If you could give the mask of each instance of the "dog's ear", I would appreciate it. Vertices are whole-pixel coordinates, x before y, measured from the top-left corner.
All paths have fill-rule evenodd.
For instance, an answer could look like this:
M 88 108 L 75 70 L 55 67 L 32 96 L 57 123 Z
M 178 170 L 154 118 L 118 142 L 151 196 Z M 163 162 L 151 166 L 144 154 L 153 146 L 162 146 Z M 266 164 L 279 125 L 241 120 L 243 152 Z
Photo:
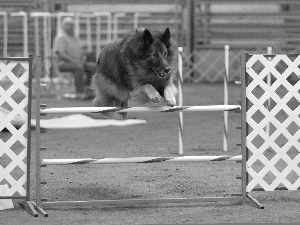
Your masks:
M 166 28 L 165 32 L 163 33 L 161 37 L 161 41 L 164 43 L 168 43 L 170 41 L 171 35 L 169 28 Z
M 147 47 L 152 44 L 154 40 L 152 36 L 152 35 L 148 29 L 145 29 L 143 32 L 142 38 L 145 45 L 145 47 Z

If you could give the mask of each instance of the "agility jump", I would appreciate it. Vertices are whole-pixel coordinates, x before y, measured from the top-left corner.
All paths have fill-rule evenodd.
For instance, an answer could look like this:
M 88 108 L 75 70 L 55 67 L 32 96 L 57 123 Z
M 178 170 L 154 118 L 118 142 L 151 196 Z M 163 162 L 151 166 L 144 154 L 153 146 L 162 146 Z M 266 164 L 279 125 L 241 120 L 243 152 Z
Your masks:
M 87 113 L 112 112 L 139 112 L 172 113 L 179 113 L 179 152 L 183 150 L 182 131 L 182 119 L 180 122 L 180 115 L 182 116 L 183 111 L 191 112 L 212 111 L 230 111 L 241 112 L 241 106 L 237 105 L 223 105 L 201 106 L 182 106 L 182 92 L 180 87 L 179 90 L 179 106 L 171 107 L 167 106 L 159 107 L 130 107 L 126 108 L 108 107 L 82 107 L 60 108 L 47 108 L 46 104 L 41 104 L 40 95 L 38 93 L 36 98 L 36 140 L 36 182 L 37 186 L 36 195 L 36 201 L 31 203 L 35 206 L 35 209 L 43 215 L 48 216 L 42 207 L 53 206 L 59 206 L 64 205 L 68 206 L 73 205 L 84 205 L 107 204 L 150 203 L 196 202 L 209 201 L 243 201 L 243 197 L 242 194 L 230 197 L 211 197 L 189 198 L 151 199 L 135 199 L 113 200 L 72 201 L 62 201 L 56 202 L 42 201 L 41 184 L 43 183 L 41 180 L 41 168 L 47 166 L 72 165 L 95 164 L 130 163 L 165 163 L 188 162 L 207 162 L 211 161 L 215 162 L 228 161 L 242 162 L 242 156 L 194 156 L 172 157 L 143 157 L 121 158 L 114 158 L 94 159 L 90 158 L 78 159 L 42 159 L 39 152 L 45 148 L 41 147 L 40 136 L 40 125 L 39 127 L 40 116 L 44 116 L 48 114 L 63 113 Z M 36 91 L 40 94 L 39 75 L 39 66 L 38 65 L 36 74 L 37 84 Z M 178 78 L 178 85 L 181 85 L 182 80 Z
M 285 176 L 288 172 L 295 171 L 300 174 L 299 168 L 296 166 L 300 161 L 300 156 L 288 160 L 288 169 L 282 171 L 283 175 L 276 169 L 274 164 L 281 159 L 286 160 L 286 154 L 288 146 L 295 146 L 299 150 L 300 129 L 292 135 L 285 130 L 292 122 L 296 123 L 300 127 L 300 119 L 298 116 L 300 113 L 300 106 L 291 109 L 286 106 L 291 99 L 297 99 L 300 103 L 300 81 L 294 85 L 289 84 L 286 79 L 290 73 L 300 74 L 299 68 L 297 67 L 300 63 L 300 56 L 296 56 L 294 60 L 290 60 L 288 56 L 282 55 L 251 55 L 247 54 L 242 56 L 242 60 L 243 71 L 241 85 L 242 104 L 234 106 L 197 106 L 191 107 L 185 106 L 144 108 L 137 107 L 123 109 L 111 107 L 105 108 L 92 108 L 88 109 L 82 108 L 48 109 L 43 105 L 41 110 L 40 105 L 37 106 L 39 113 L 43 114 L 54 113 L 93 112 L 102 112 L 108 110 L 123 112 L 135 112 L 139 111 L 156 112 L 170 112 L 195 111 L 211 111 L 216 110 L 223 111 L 227 110 L 232 111 L 241 112 L 241 145 L 242 155 L 238 156 L 195 156 L 173 157 L 144 157 L 122 158 L 111 158 L 95 159 L 91 158 L 77 159 L 46 159 L 40 160 L 39 155 L 36 163 L 43 162 L 39 165 L 37 172 L 40 173 L 40 168 L 44 166 L 61 165 L 96 164 L 127 163 L 148 163 L 187 162 L 232 161 L 241 162 L 241 193 L 226 197 L 179 198 L 157 199 L 135 199 L 113 200 L 71 201 L 45 202 L 41 202 L 40 179 L 40 174 L 37 177 L 38 188 L 37 193 L 36 209 L 46 216 L 47 214 L 42 207 L 53 206 L 68 206 L 87 205 L 110 204 L 128 204 L 151 203 L 176 203 L 212 201 L 235 201 L 246 203 L 247 199 L 254 203 L 258 208 L 264 208 L 257 200 L 250 195 L 249 191 L 262 190 L 266 191 L 279 190 L 297 190 L 300 186 L 300 177 L 292 184 Z M 279 111 L 283 109 L 291 115 L 289 120 L 283 126 L 278 123 L 274 113 Z M 266 134 L 264 128 L 267 124 L 270 115 L 274 115 L 271 119 L 273 123 L 281 127 L 274 133 L 268 137 Z M 282 99 L 277 96 L 276 91 L 280 83 L 289 89 L 289 95 Z M 282 148 L 273 144 L 281 133 L 288 137 L 287 144 Z M 270 92 L 275 92 L 270 96 L 277 101 L 276 107 L 266 110 L 264 103 L 269 97 Z M 276 64 L 282 59 L 289 67 L 284 74 L 280 74 L 275 68 Z M 270 161 L 266 159 L 263 153 L 268 150 L 270 146 L 277 152 L 276 159 Z M 261 81 L 270 71 L 277 79 L 273 84 L 269 85 Z M 278 175 L 272 183 L 268 184 L 263 179 L 269 170 Z M 255 121 L 253 115 L 258 109 L 266 116 L 261 122 Z M 265 66 L 265 70 L 257 72 L 252 68 L 256 61 L 260 61 Z M 260 148 L 255 145 L 255 140 L 252 140 L 258 135 L 266 140 L 264 145 Z M 264 90 L 264 94 L 258 98 L 252 92 L 259 84 Z M 256 172 L 254 162 L 259 159 L 265 165 L 260 172 Z M 249 108 L 249 102 L 253 103 Z M 38 156 L 39 149 L 37 149 Z
M 252 55 L 246 54 L 242 56 L 241 92 L 242 100 L 241 106 L 236 106 L 229 109 L 234 110 L 241 111 L 241 144 L 242 156 L 210 156 L 206 158 L 202 156 L 174 157 L 146 157 L 106 159 L 93 159 L 88 158 L 82 159 L 42 159 L 39 152 L 45 148 L 41 147 L 40 138 L 40 130 L 38 125 L 36 131 L 36 201 L 30 200 L 29 187 L 28 185 L 26 194 L 22 189 L 22 197 L 34 213 L 35 209 L 45 216 L 49 216 L 42 207 L 57 206 L 96 205 L 101 204 L 129 204 L 152 203 L 170 203 L 235 201 L 243 203 L 249 200 L 260 208 L 264 208 L 261 204 L 251 196 L 250 192 L 257 190 L 269 191 L 280 190 L 297 190 L 300 186 L 300 168 L 299 170 L 300 156 L 299 152 L 300 146 L 300 107 L 298 103 L 300 102 L 300 81 L 294 84 L 288 83 L 288 77 L 293 73 L 299 76 L 300 72 L 299 66 L 300 60 L 300 55 Z M 78 164 L 98 163 L 102 160 L 111 163 L 124 163 L 127 161 L 131 163 L 165 163 L 178 161 L 179 162 L 185 159 L 190 163 L 192 160 L 207 161 L 234 161 L 241 162 L 241 193 L 232 195 L 231 197 L 212 197 L 145 199 L 103 200 L 77 201 L 68 201 L 46 202 L 42 201 L 41 182 L 41 166 L 59 165 L 60 161 L 67 165 L 81 166 Z M 40 114 L 47 113 L 45 106 L 40 104 L 40 90 L 38 90 L 36 110 L 37 110 L 37 122 L 40 118 Z M 38 56 L 36 61 L 37 89 L 39 89 L 40 61 Z M 277 71 L 276 67 L 279 62 L 284 62 L 288 68 L 281 73 Z M 263 79 L 270 73 L 276 78 L 273 83 L 267 84 Z M 182 112 L 183 106 L 163 110 L 168 112 Z M 274 104 L 272 108 L 267 109 L 264 103 L 271 97 Z M 271 148 L 276 154 L 272 159 L 268 159 L 265 155 Z M 282 170 L 277 168 L 276 164 L 282 160 L 286 162 L 286 167 Z M 273 125 L 274 129 L 267 135 L 265 128 L 270 121 Z M 260 62 L 264 66 L 264 70 L 256 70 L 254 66 L 256 62 Z M 278 88 L 283 88 L 287 90 L 287 94 L 280 96 L 277 91 Z M 256 136 L 264 140 L 263 145 L 258 145 L 255 140 Z M 283 136 L 285 137 L 285 142 L 282 146 L 278 144 L 278 139 Z M 289 117 L 282 119 L 278 114 L 283 110 Z M 264 179 L 270 179 L 268 176 L 269 172 L 273 174 L 275 178 L 267 183 Z M 262 120 L 256 120 L 255 114 L 258 110 L 261 114 Z M 257 168 L 255 164 L 259 160 L 263 165 L 258 172 Z M 297 173 L 293 180 L 288 179 L 290 173 Z M 255 90 L 258 86 L 262 94 L 257 96 Z M 1 146 L 0 150 L 9 151 L 8 146 Z M 289 157 L 289 151 L 295 151 L 295 157 Z M 10 195 L 4 198 L 14 198 L 14 196 Z M 30 180 L 30 173 L 25 178 Z M 6 179 L 7 173 L 0 173 L 5 174 L 4 179 Z M 289 129 L 293 126 L 293 132 Z M 29 74 L 33 73 L 31 72 L 29 66 Z M 193 110 L 198 110 L 201 108 L 195 108 Z M 26 163 L 30 166 L 30 161 Z M 148 107 L 146 110 L 151 111 Z M 20 130 L 24 131 L 24 127 Z

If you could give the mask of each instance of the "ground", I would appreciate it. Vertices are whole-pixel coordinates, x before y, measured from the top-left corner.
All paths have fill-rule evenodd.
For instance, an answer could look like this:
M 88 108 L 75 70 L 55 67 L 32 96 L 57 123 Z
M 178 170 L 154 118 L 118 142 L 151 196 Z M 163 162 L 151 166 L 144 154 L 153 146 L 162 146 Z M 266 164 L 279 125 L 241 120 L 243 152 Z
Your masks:
M 240 193 L 241 181 L 236 179 L 241 170 L 241 164 L 233 162 L 206 162 L 204 163 L 173 163 L 86 165 L 50 166 L 42 169 L 42 180 L 48 183 L 42 187 L 42 197 L 51 200 L 86 200 L 140 198 L 196 197 L 225 196 L 235 193 Z M 46 218 L 40 216 L 36 219 L 30 215 L 28 209 L 24 210 L 17 205 L 18 201 L 14 202 L 16 208 L 0 212 L 1 218 L 0 224 L 45 224 L 49 225 L 66 224 L 175 224 L 232 223 L 295 223 L 300 221 L 300 197 L 298 192 L 292 191 L 276 191 L 274 192 L 252 192 L 253 196 L 264 205 L 265 209 L 259 209 L 250 204 L 246 204 L 222 202 L 217 203 L 159 204 L 124 205 L 118 206 L 108 205 L 85 207 L 61 207 L 45 208 L 50 217 Z M 77 130 L 61 130 L 49 131 L 42 135 L 42 146 L 47 147 L 47 151 L 42 153 L 43 158 L 86 158 L 153 156 L 178 156 L 178 113 L 132 113 L 131 116 L 147 120 L 147 125 L 116 128 L 111 127 L 105 128 Z M 184 117 L 184 155 L 240 155 L 240 147 L 235 146 L 240 142 L 240 130 L 235 130 L 240 124 L 240 113 L 229 112 L 229 119 L 228 152 L 222 152 L 223 140 L 223 112 L 185 112 Z M 206 84 L 194 85 L 186 84 L 183 89 L 184 105 L 210 105 L 223 104 L 223 84 L 215 85 Z M 43 102 L 50 107 L 83 106 L 91 106 L 91 102 L 86 101 L 64 100 L 59 101 L 52 98 L 44 98 Z M 230 105 L 240 100 L 240 87 L 232 83 L 229 87 L 229 93 Z M 31 166 L 32 176 L 32 199 L 35 199 L 35 163 Z M 34 150 L 35 142 L 33 137 L 32 144 Z M 32 159 L 36 156 L 33 150 Z

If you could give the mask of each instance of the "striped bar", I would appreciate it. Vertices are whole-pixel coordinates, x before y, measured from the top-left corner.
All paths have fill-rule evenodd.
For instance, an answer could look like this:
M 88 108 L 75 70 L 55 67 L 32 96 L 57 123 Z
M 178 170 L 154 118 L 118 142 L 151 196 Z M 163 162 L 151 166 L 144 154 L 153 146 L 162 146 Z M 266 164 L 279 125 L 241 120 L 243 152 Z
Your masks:
M 183 77 L 182 72 L 183 74 L 183 62 L 182 55 L 183 49 L 182 47 L 178 47 L 178 70 L 179 74 L 178 81 L 178 106 L 183 106 L 183 96 L 182 89 Z M 183 153 L 183 112 L 181 111 L 178 112 L 179 120 L 178 141 L 178 145 L 179 155 L 182 155 Z
M 64 201 L 46 202 L 42 202 L 42 206 L 48 207 L 61 206 L 90 206 L 108 204 L 112 205 L 131 204 L 152 204 L 173 203 L 181 203 L 202 202 L 219 202 L 224 201 L 222 202 L 233 201 L 238 201 L 240 202 L 244 199 L 240 196 L 236 196 L 238 197 L 209 197 L 187 198 L 170 198 L 148 199 L 133 199 L 111 200 L 102 200 L 80 201 Z
M 171 157 L 142 157 L 120 158 L 109 158 L 95 159 L 91 158 L 75 159 L 44 159 L 42 163 L 42 166 L 51 165 L 60 165 L 83 164 L 108 164 L 131 163 L 146 163 L 169 162 L 197 162 L 220 161 L 238 161 L 242 160 L 242 156 L 240 155 L 238 156 L 193 156 Z
M 224 105 L 228 105 L 229 101 L 228 94 L 228 88 L 229 70 L 229 45 L 225 45 L 224 50 L 225 48 L 225 58 L 224 56 L 225 62 L 225 66 L 224 83 Z M 226 152 L 228 147 L 228 111 L 224 111 L 223 137 L 223 151 Z
M 206 106 L 179 106 L 171 107 L 167 106 L 157 107 L 130 107 L 126 108 L 112 107 L 77 107 L 57 108 L 53 108 L 41 109 L 41 113 L 51 114 L 52 113 L 90 113 L 111 112 L 167 112 L 188 111 L 232 111 L 239 110 L 242 108 L 238 105 L 208 105 Z

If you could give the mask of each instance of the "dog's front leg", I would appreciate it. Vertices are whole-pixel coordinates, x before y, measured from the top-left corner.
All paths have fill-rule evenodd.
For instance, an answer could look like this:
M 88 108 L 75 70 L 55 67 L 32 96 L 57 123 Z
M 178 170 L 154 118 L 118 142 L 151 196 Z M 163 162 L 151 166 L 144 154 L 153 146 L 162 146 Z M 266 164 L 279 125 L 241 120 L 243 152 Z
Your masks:
M 143 84 L 143 88 L 142 86 L 144 92 L 152 102 L 157 103 L 162 101 L 160 100 L 162 100 L 160 95 L 152 85 L 148 84 L 144 85 Z
M 177 91 L 176 87 L 173 85 L 168 85 L 164 90 L 164 97 L 166 101 L 169 106 L 175 106 L 176 104 L 176 100 L 175 95 Z

